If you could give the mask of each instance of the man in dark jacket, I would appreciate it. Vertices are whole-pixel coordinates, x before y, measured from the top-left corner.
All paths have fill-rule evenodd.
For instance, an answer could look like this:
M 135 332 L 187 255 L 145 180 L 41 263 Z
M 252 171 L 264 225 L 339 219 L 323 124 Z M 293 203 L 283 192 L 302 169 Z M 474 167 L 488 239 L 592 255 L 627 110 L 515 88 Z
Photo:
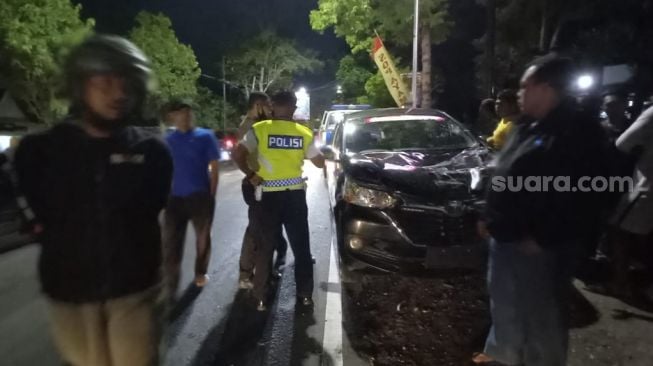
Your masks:
M 73 50 L 65 67 L 73 113 L 70 118 L 43 133 L 24 138 L 16 154 L 16 165 L 20 185 L 42 228 L 39 240 L 42 247 L 39 266 L 42 288 L 48 298 L 54 340 L 65 362 L 71 365 L 120 365 L 147 366 L 157 364 L 159 335 L 156 313 L 160 283 L 160 271 L 162 260 L 161 237 L 158 217 L 169 193 L 172 171 L 171 156 L 165 144 L 158 138 L 130 125 L 142 123 L 141 112 L 148 89 L 150 70 L 149 61 L 136 46 L 122 38 L 110 36 L 94 36 Z
M 495 172 L 487 198 L 486 223 L 490 236 L 489 288 L 493 325 L 487 340 L 484 352 L 473 359 L 479 364 L 495 361 L 508 365 L 549 366 L 562 366 L 566 364 L 568 337 L 567 321 L 568 302 L 573 266 L 583 242 L 590 236 L 603 204 L 603 193 L 591 192 L 593 178 L 598 177 L 606 178 L 609 173 L 604 171 L 606 138 L 597 120 L 580 110 L 570 96 L 570 83 L 574 76 L 572 61 L 551 56 L 539 60 L 527 69 L 521 81 L 520 102 L 525 115 L 536 121 L 519 125 L 515 134 L 495 162 Z

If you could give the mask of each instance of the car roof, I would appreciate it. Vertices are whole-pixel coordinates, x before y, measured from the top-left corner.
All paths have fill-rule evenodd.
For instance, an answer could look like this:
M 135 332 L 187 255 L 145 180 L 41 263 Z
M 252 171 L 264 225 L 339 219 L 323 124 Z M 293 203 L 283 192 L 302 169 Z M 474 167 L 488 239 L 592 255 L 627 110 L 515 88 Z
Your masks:
M 362 118 L 386 117 L 395 116 L 404 116 L 408 115 L 423 116 L 440 116 L 452 119 L 454 119 L 444 112 L 436 109 L 416 108 L 387 108 L 383 109 L 378 109 L 366 110 L 353 113 L 347 115 L 346 120 Z

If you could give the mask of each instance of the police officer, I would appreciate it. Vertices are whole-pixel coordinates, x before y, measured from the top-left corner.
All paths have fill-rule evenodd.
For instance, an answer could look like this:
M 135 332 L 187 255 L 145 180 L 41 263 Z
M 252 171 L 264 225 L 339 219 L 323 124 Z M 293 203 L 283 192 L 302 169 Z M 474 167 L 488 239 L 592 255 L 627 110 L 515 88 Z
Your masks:
M 253 283 L 252 281 L 255 268 L 256 253 L 257 243 L 261 241 L 260 230 L 255 225 L 253 218 L 256 212 L 255 205 L 259 204 L 255 199 L 255 188 L 247 178 L 243 178 L 242 187 L 243 198 L 248 206 L 248 215 L 250 221 L 244 235 L 239 265 L 240 269 L 239 282 L 239 288 L 249 290 L 253 289 Z M 271 100 L 267 94 L 260 92 L 252 92 L 249 97 L 247 114 L 239 127 L 237 136 L 240 141 L 250 129 L 251 131 L 253 125 L 258 122 L 270 119 L 272 115 Z M 280 269 L 285 263 L 287 248 L 287 242 L 281 234 L 278 239 L 277 252 L 274 274 L 277 279 L 281 276 Z M 250 169 L 256 172 L 259 168 L 257 155 L 249 153 L 247 161 Z
M 263 239 L 257 251 L 256 267 L 253 293 L 258 305 L 258 311 L 265 311 L 268 285 L 270 277 L 273 252 L 282 229 L 285 228 L 295 259 L 295 276 L 297 291 L 298 304 L 305 307 L 312 307 L 313 277 L 312 257 L 310 250 L 305 184 L 302 174 L 304 159 L 309 159 L 318 168 L 324 168 L 324 158 L 315 144 L 312 131 L 308 128 L 292 120 L 296 107 L 297 99 L 292 92 L 280 92 L 272 97 L 274 119 L 257 123 L 244 137 L 234 153 L 234 160 L 252 184 L 262 190 L 261 201 L 254 218 L 257 222 Z M 248 154 L 257 153 L 259 165 L 258 171 L 252 171 L 247 163 Z

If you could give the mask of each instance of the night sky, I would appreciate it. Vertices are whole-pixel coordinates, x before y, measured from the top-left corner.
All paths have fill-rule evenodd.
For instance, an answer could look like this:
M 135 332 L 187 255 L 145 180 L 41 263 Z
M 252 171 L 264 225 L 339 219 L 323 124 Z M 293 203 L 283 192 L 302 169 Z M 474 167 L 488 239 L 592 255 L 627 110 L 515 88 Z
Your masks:
M 276 29 L 280 35 L 297 41 L 300 46 L 318 51 L 322 60 L 327 60 L 328 66 L 322 73 L 300 80 L 307 82 L 309 87 L 314 87 L 321 83 L 332 80 L 337 61 L 349 51 L 343 40 L 338 39 L 330 32 L 323 36 L 311 30 L 309 22 L 309 12 L 317 7 L 317 0 L 72 0 L 83 5 L 82 16 L 95 18 L 97 32 L 113 33 L 125 35 L 131 29 L 135 15 L 142 10 L 161 12 L 170 17 L 177 35 L 181 42 L 192 45 L 204 73 L 218 75 L 220 70 L 216 67 L 222 54 L 232 49 L 248 38 L 267 28 Z
M 300 47 L 315 49 L 326 66 L 320 73 L 296 77 L 295 86 L 304 86 L 311 90 L 312 101 L 326 106 L 335 96 L 335 74 L 340 59 L 350 51 L 344 40 L 335 37 L 330 30 L 324 36 L 310 29 L 309 12 L 317 7 L 318 0 L 71 0 L 83 6 L 82 16 L 95 18 L 97 32 L 112 33 L 126 35 L 133 25 L 133 19 L 139 11 L 161 12 L 170 17 L 177 35 L 181 42 L 192 45 L 204 73 L 217 76 L 221 75 L 219 65 L 222 56 L 265 28 L 275 29 L 280 35 L 295 40 Z M 471 42 L 483 34 L 484 24 L 484 11 L 475 0 L 457 0 L 450 3 L 450 13 L 456 24 L 448 41 L 433 48 L 433 63 L 446 75 L 455 75 L 447 79 L 444 92 L 438 96 L 438 106 L 460 119 L 467 120 L 478 110 L 478 102 L 475 92 L 476 87 L 474 59 L 477 52 Z M 222 84 L 202 77 L 201 83 L 219 93 Z M 410 47 L 394 47 L 392 53 L 410 58 Z

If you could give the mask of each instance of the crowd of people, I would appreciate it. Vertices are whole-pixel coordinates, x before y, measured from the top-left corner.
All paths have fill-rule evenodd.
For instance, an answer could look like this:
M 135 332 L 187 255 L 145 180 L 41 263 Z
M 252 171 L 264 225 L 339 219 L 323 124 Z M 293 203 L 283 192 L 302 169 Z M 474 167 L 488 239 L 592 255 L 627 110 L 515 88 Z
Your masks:
M 651 234 L 653 230 L 653 199 L 649 192 L 653 169 L 653 108 L 646 109 L 631 125 L 626 110 L 626 100 L 619 94 L 609 94 L 604 97 L 605 120 L 600 121 L 598 116 L 578 102 L 571 83 L 574 79 L 575 69 L 572 60 L 555 55 L 549 55 L 536 60 L 526 70 L 521 80 L 518 105 L 513 91 L 502 91 L 496 101 L 496 111 L 491 110 L 492 100 L 484 101 L 481 106 L 481 126 L 486 126 L 494 112 L 501 120 L 487 143 L 498 151 L 493 164 L 494 177 L 570 177 L 572 182 L 579 182 L 584 177 L 632 177 L 633 187 L 614 191 L 595 190 L 541 191 L 515 190 L 495 191 L 490 188 L 487 193 L 487 206 L 478 230 L 489 242 L 488 288 L 491 302 L 492 326 L 483 351 L 474 355 L 473 362 L 480 365 L 565 365 L 567 358 L 570 300 L 572 278 L 597 257 L 609 257 L 612 270 L 604 283 L 589 283 L 588 290 L 602 289 L 607 293 L 625 297 L 642 296 L 652 302 L 651 287 L 636 288 L 628 280 L 629 269 L 636 258 L 644 265 L 651 280 Z M 635 249 L 644 255 L 633 256 Z
M 164 138 L 136 126 L 143 125 L 143 112 L 150 90 L 152 71 L 147 57 L 131 42 L 121 37 L 98 35 L 88 39 L 73 50 L 64 65 L 67 94 L 72 104 L 67 118 L 46 131 L 26 136 L 9 158 L 2 154 L 2 169 L 11 172 L 13 187 L 28 230 L 37 237 L 42 249 L 39 261 L 40 282 L 47 301 L 53 339 L 64 362 L 69 365 L 92 366 L 129 365 L 157 365 L 161 359 L 160 346 L 166 315 L 176 304 L 188 224 L 192 223 L 196 236 L 195 278 L 191 286 L 201 289 L 210 281 L 211 233 L 219 180 L 219 146 L 213 131 L 195 127 L 192 102 L 184 99 L 169 100 L 161 109 L 161 121 L 173 127 Z M 266 311 L 271 297 L 270 284 L 278 278 L 285 259 L 287 245 L 282 234 L 284 227 L 296 260 L 297 306 L 309 312 L 313 306 L 313 258 L 310 250 L 305 185 L 302 172 L 304 158 L 309 159 L 318 167 L 324 167 L 324 160 L 313 139 L 313 131 L 293 120 L 297 102 L 293 93 L 281 92 L 270 98 L 262 93 L 252 93 L 247 116 L 241 125 L 239 136 L 242 140 L 233 157 L 247 177 L 243 181 L 243 196 L 248 206 L 249 225 L 245 233 L 241 258 L 239 288 L 250 291 L 252 311 Z M 276 263 L 271 265 L 276 250 Z
M 132 43 L 118 36 L 93 36 L 74 49 L 65 65 L 66 91 L 72 103 L 70 116 L 47 131 L 25 137 L 12 154 L 15 189 L 30 230 L 37 235 L 42 248 L 39 264 L 40 280 L 47 298 L 53 337 L 63 360 L 71 365 L 157 365 L 164 313 L 176 300 L 187 228 L 190 221 L 196 233 L 195 287 L 202 288 L 210 281 L 211 231 L 219 182 L 219 149 L 214 133 L 194 126 L 193 103 L 182 99 L 169 100 L 161 109 L 161 119 L 175 128 L 163 139 L 137 128 L 149 93 L 151 70 L 147 57 Z M 649 271 L 653 268 L 650 252 L 653 204 L 649 191 L 653 170 L 653 107 L 631 122 L 624 96 L 612 93 L 604 97 L 605 120 L 601 121 L 576 101 L 570 83 L 575 72 L 572 60 L 553 55 L 538 59 L 525 70 L 519 90 L 503 90 L 496 99 L 483 101 L 480 127 L 488 134 L 487 144 L 498 152 L 491 166 L 496 177 L 633 177 L 634 189 L 624 192 L 495 191 L 488 187 L 487 204 L 478 232 L 489 242 L 488 283 L 493 324 L 482 352 L 472 356 L 476 364 L 545 366 L 566 365 L 571 279 L 585 262 L 602 256 L 610 258 L 613 275 L 603 283 L 592 284 L 593 289 L 622 296 L 653 295 L 651 289 L 630 288 L 628 278 L 635 251 L 650 248 L 640 259 Z M 251 293 L 253 309 L 263 312 L 269 308 L 271 284 L 279 278 L 289 245 L 294 253 L 297 306 L 311 310 L 314 284 L 303 167 L 305 158 L 321 169 L 325 163 L 309 128 L 293 121 L 297 100 L 293 93 L 283 91 L 270 97 L 262 93 L 250 94 L 247 114 L 238 131 L 239 143 L 233 153 L 234 161 L 245 176 L 241 184 L 249 222 L 243 237 L 238 287 Z

